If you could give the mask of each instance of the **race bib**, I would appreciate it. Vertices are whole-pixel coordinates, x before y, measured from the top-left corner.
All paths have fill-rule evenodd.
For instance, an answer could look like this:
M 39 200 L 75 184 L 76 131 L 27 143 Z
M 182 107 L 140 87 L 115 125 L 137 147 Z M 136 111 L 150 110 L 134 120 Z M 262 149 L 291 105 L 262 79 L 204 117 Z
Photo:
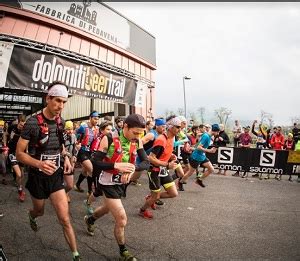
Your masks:
M 168 176 L 169 172 L 166 168 L 167 167 L 160 167 L 160 171 L 159 172 L 158 177 L 164 177 Z
M 120 174 L 116 174 L 118 175 L 112 175 L 111 178 L 113 179 L 110 181 L 116 184 L 122 184 L 121 180 L 121 176 L 123 175 Z
M 40 160 L 43 161 L 47 160 L 52 161 L 54 162 L 57 168 L 57 170 L 60 166 L 60 154 L 56 154 L 52 155 L 41 154 Z M 42 171 L 40 168 L 39 171 Z
M 11 162 L 12 163 L 18 162 L 17 161 L 16 156 L 13 154 L 9 154 L 9 158 Z

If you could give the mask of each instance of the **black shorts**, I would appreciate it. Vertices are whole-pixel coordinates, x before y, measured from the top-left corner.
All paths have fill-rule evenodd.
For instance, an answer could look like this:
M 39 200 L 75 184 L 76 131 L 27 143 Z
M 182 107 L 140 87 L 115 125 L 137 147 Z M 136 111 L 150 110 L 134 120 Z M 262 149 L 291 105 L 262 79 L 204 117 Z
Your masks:
M 159 177 L 159 172 L 157 171 L 153 171 L 153 170 L 148 172 L 149 183 L 149 187 L 151 191 L 158 192 L 162 189 L 159 187 L 163 186 L 166 189 L 174 185 L 175 184 L 170 174 L 164 177 Z
M 183 152 L 182 150 L 181 154 L 182 160 L 184 164 L 188 164 L 189 162 L 189 158 L 191 154 L 189 153 Z
M 119 185 L 105 185 L 99 184 L 99 189 L 104 193 L 106 198 L 115 199 L 121 199 L 122 197 L 126 197 L 126 190 L 127 186 L 125 184 Z
M 26 187 L 32 196 L 37 199 L 47 199 L 53 193 L 64 188 L 63 169 L 59 168 L 53 175 L 49 176 L 37 170 L 31 168 L 29 171 L 28 175 L 28 179 L 26 185 Z
M 198 161 L 190 157 L 189 159 L 189 163 L 192 168 L 196 169 L 200 166 L 199 165 L 203 167 L 204 167 L 203 164 L 207 162 L 210 162 L 210 160 L 206 158 L 204 158 L 206 159 L 202 161 Z
M 91 158 L 92 153 L 89 151 L 80 150 L 78 153 L 77 158 L 77 162 L 80 162 L 81 163 L 86 160 L 90 160 Z
M 11 153 L 11 155 L 10 153 L 8 157 L 9 159 L 9 163 L 10 163 L 12 167 L 18 165 L 19 165 L 21 164 L 17 161 L 15 153 Z

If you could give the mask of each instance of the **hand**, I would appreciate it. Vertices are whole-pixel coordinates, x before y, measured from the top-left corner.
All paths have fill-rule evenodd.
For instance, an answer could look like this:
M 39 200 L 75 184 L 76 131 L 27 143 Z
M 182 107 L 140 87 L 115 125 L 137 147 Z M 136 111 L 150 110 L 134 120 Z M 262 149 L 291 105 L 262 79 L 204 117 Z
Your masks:
M 172 161 L 176 161 L 177 160 L 177 156 L 175 154 L 171 154 L 170 160 Z
M 114 164 L 114 168 L 118 170 L 119 172 L 124 173 L 133 173 L 135 170 L 135 166 L 133 164 L 129 163 L 124 163 L 120 162 L 122 163 L 116 163 Z
M 217 148 L 215 147 L 213 147 L 210 149 L 211 153 L 215 153 L 217 150 Z
M 219 140 L 221 141 L 225 140 L 221 137 L 219 137 Z
M 176 169 L 178 164 L 177 164 L 175 160 L 172 161 L 168 163 L 168 168 L 174 170 L 172 169 Z
M 131 177 L 133 173 L 123 173 L 121 177 L 121 180 L 122 184 L 126 184 L 130 182 Z
M 69 174 L 71 173 L 73 168 L 72 167 L 72 166 L 68 157 L 65 157 L 64 166 L 64 174 Z
M 48 175 L 52 175 L 57 169 L 57 167 L 55 163 L 53 161 L 49 160 L 44 160 L 46 161 L 40 161 L 39 168 L 42 172 Z

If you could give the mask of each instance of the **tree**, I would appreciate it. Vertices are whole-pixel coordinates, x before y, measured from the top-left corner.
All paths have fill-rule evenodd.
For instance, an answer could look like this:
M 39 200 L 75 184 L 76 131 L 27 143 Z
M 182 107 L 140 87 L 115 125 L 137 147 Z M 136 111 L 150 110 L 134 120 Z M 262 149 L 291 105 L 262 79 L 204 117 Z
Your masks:
M 177 109 L 178 115 L 184 115 L 184 109 L 183 108 L 179 108 Z
M 197 113 L 198 112 L 200 116 L 200 120 L 201 124 L 204 124 L 205 120 L 204 116 L 205 114 L 205 107 L 200 107 L 197 109 Z
M 190 120 L 192 120 L 194 123 L 195 125 L 197 122 L 197 118 L 195 113 L 193 112 L 189 112 L 189 116 Z
M 220 124 L 224 124 L 224 127 L 226 127 L 228 119 L 232 113 L 232 111 L 230 109 L 223 107 L 220 108 L 215 110 L 215 114 L 217 117 Z
M 274 124 L 273 116 L 272 114 L 267 112 L 263 110 L 261 110 L 261 114 L 260 119 L 261 117 L 260 122 L 260 124 L 264 124 L 264 123 L 268 124 L 270 128 L 272 128 Z

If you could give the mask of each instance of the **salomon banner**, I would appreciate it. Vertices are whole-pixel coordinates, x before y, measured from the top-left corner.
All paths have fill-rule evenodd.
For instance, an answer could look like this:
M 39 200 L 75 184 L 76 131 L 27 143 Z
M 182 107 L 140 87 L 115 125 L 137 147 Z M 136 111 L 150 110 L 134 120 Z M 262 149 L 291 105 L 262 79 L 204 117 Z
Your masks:
M 216 169 L 236 171 L 245 171 L 255 173 L 284 174 L 300 174 L 300 152 L 289 151 L 283 150 L 272 150 L 266 149 L 246 148 L 219 147 L 216 153 L 206 153 L 207 158 L 208 158 Z M 178 159 L 181 159 L 181 150 L 183 146 L 179 146 Z
M 127 78 L 121 75 L 111 73 L 100 69 L 94 66 L 70 59 L 64 58 L 48 53 L 24 48 L 15 45 L 11 54 L 11 58 L 9 62 L 6 78 L 5 85 L 0 87 L 8 87 L 24 89 L 37 90 L 43 92 L 47 90 L 48 85 L 54 81 L 59 80 L 65 83 L 69 88 L 69 93 L 88 97 L 114 101 L 120 103 L 125 103 L 130 105 L 134 105 L 137 86 L 137 81 Z

